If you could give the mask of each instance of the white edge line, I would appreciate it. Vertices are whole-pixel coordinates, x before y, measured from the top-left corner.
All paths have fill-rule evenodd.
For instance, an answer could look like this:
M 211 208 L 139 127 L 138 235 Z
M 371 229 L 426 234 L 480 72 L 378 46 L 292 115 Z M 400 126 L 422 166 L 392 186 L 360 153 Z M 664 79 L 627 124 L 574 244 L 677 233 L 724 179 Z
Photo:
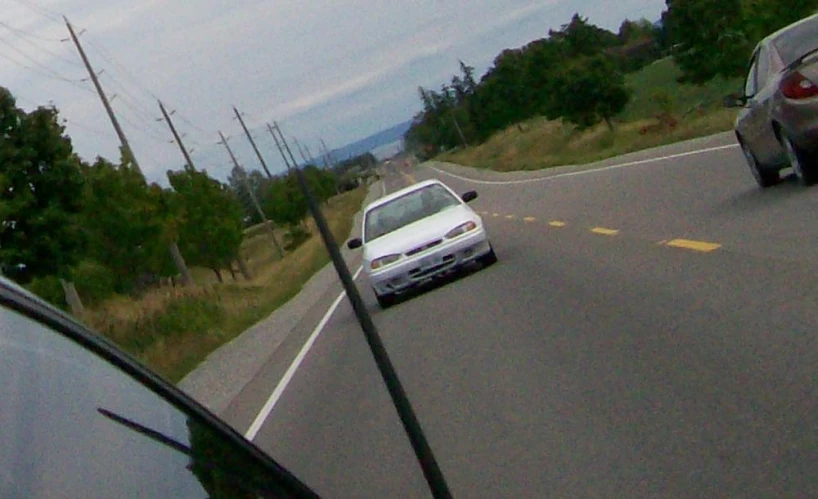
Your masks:
M 345 290 L 336 298 L 309 337 L 258 414 L 245 434 L 245 438 L 252 441 L 256 436 L 296 373 L 298 369 L 320 334 L 343 299 L 346 295 Z M 364 267 L 359 267 L 353 276 L 353 280 L 357 279 Z
M 595 173 L 627 167 L 663 161 L 712 152 L 739 147 L 736 143 L 731 145 L 720 146 L 692 151 L 666 156 L 635 161 L 619 164 L 598 168 L 574 172 L 570 172 L 544 177 L 507 181 L 490 181 L 473 179 L 448 172 L 432 166 L 427 167 L 445 175 L 466 181 L 478 184 L 493 185 L 507 185 L 520 184 L 551 180 L 561 178 Z

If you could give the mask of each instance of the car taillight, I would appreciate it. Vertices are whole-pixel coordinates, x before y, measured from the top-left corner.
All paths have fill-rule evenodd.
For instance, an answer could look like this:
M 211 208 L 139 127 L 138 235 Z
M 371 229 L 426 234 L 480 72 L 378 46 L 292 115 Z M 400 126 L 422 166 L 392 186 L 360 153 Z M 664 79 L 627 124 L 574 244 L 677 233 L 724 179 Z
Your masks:
M 797 70 L 784 79 L 781 83 L 780 88 L 783 95 L 787 98 L 797 100 L 818 96 L 818 87 Z

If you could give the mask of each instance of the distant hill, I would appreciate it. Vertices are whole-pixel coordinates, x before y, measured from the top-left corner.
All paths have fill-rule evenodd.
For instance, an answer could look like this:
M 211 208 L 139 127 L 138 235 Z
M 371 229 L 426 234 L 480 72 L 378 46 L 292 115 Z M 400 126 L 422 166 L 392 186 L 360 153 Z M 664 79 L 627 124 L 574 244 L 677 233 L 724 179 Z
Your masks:
M 388 129 L 381 131 L 363 139 L 339 148 L 331 150 L 331 154 L 336 161 L 341 161 L 370 152 L 376 155 L 377 150 L 392 150 L 394 145 L 402 140 L 403 136 L 409 129 L 412 123 L 412 119 L 408 121 L 398 124 Z

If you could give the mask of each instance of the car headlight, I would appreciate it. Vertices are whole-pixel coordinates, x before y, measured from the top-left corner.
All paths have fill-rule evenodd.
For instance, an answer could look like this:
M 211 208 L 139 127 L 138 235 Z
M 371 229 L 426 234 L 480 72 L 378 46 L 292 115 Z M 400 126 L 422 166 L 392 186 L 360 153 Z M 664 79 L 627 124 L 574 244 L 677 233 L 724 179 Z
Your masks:
M 470 221 L 460 225 L 448 232 L 445 236 L 448 240 L 459 236 L 471 231 L 475 230 L 477 227 L 476 222 Z
M 371 269 L 375 270 L 387 265 L 391 264 L 397 261 L 401 257 L 397 253 L 392 255 L 388 255 L 383 257 L 377 258 L 372 261 L 370 265 Z

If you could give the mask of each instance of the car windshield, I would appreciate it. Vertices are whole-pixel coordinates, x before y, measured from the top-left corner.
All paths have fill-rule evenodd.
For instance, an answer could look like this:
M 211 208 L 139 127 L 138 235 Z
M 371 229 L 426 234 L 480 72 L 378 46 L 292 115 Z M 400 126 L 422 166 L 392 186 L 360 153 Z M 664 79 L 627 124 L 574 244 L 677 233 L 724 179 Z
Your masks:
M 370 241 L 427 217 L 459 204 L 461 203 L 451 192 L 441 185 L 430 185 L 403 195 L 385 204 L 375 207 L 366 214 L 364 237 L 366 241 Z
M 790 29 L 782 33 L 776 38 L 772 42 L 780 56 L 784 65 L 789 65 L 803 55 L 814 50 L 818 49 L 818 19 L 813 19 Z

